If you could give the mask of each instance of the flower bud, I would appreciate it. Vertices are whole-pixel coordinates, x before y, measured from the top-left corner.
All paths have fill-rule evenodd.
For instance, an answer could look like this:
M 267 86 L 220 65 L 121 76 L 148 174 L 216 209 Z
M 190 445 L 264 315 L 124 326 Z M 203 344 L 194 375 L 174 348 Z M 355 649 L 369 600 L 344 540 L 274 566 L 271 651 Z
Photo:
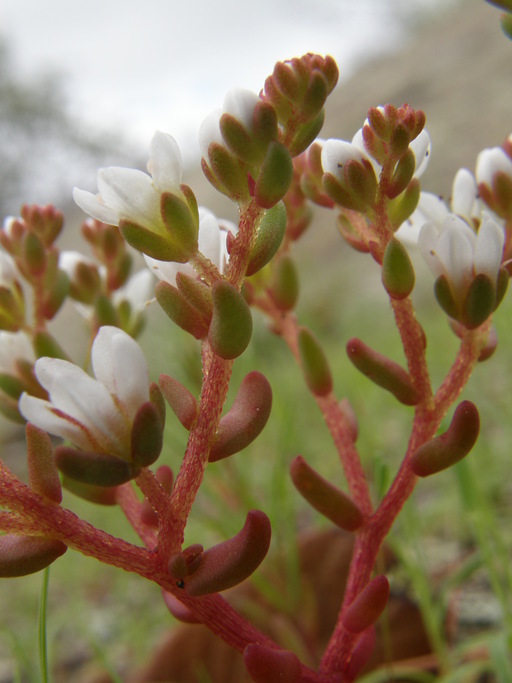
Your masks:
M 240 291 L 226 281 L 217 281 L 212 286 L 213 308 L 213 314 L 208 333 L 208 339 L 214 353 L 224 359 L 234 359 L 243 353 L 247 347 L 252 335 L 252 317 L 249 307 Z
M 383 575 L 378 575 L 368 583 L 349 606 L 342 616 L 342 620 L 343 624 L 348 631 L 352 633 L 360 633 L 375 623 L 385 608 L 388 600 L 390 587 L 387 578 Z
M 54 502 L 60 504 L 62 500 L 62 490 L 58 472 L 53 455 L 53 449 L 50 437 L 47 433 L 41 430 L 31 423 L 27 423 L 26 428 L 27 456 L 28 475 L 30 488 L 37 493 Z
M 160 412 L 156 406 L 150 400 L 140 406 L 136 413 L 132 424 L 131 439 L 131 456 L 134 467 L 147 467 L 155 462 L 159 456 L 161 452 L 163 444 L 163 430 L 164 426 Z
M 298 346 L 302 367 L 306 381 L 312 393 L 318 396 L 325 396 L 331 392 L 333 384 L 331 371 L 328 362 L 327 358 L 319 342 L 309 329 L 303 327 L 299 329 L 298 338 Z
M 168 316 L 180 327 L 191 334 L 197 339 L 203 339 L 207 336 L 210 321 L 205 319 L 201 312 L 192 306 L 179 291 L 176 287 L 162 280 L 155 286 L 155 296 L 158 302 Z
M 299 679 L 301 671 L 300 661 L 296 655 L 289 651 L 275 649 L 259 643 L 250 643 L 244 650 L 243 654 L 245 666 L 252 679 L 255 683 L 294 683 Z
M 357 338 L 352 338 L 347 344 L 347 353 L 349 358 L 358 370 L 376 384 L 393 394 L 403 404 L 412 406 L 417 404 L 420 398 L 407 371 L 395 362 L 370 348 Z
M 131 480 L 138 475 L 140 468 L 125 460 L 105 453 L 88 452 L 65 446 L 58 446 L 55 450 L 55 461 L 60 471 L 68 477 L 82 483 L 108 487 L 117 486 Z
M 23 264 L 23 271 L 33 278 L 39 278 L 44 274 L 46 267 L 47 259 L 45 247 L 39 238 L 35 233 L 29 232 L 25 235 L 22 246 L 23 250 L 22 254 Z
M 0 577 L 4 578 L 25 576 L 39 571 L 47 567 L 51 564 L 67 550 L 67 546 L 59 540 L 36 536 L 25 536 L 8 533 L 0 537 Z
M 313 507 L 336 525 L 347 531 L 354 531 L 361 526 L 363 519 L 362 514 L 357 506 L 346 494 L 322 477 L 312 468 L 306 462 L 302 456 L 297 456 L 292 462 L 290 468 L 291 477 L 296 488 L 308 502 Z
M 43 298 L 42 311 L 46 319 L 51 321 L 61 307 L 69 293 L 70 286 L 68 277 L 64 271 L 57 269 L 57 265 L 53 269 L 49 261 L 46 273 L 46 290 Z
M 436 473 L 453 465 L 467 455 L 474 445 L 477 439 L 479 431 L 479 415 L 476 406 L 468 401 L 463 401 L 457 406 L 448 430 L 444 433 L 423 444 L 414 453 L 411 460 L 411 468 L 416 475 L 424 477 Z
M 262 511 L 252 510 L 248 514 L 243 528 L 237 535 L 208 549 L 202 554 L 199 566 L 192 574 L 185 579 L 185 590 L 189 595 L 198 596 L 223 591 L 240 583 L 251 575 L 262 562 L 268 551 L 271 538 L 271 528 L 269 519 Z
M 292 260 L 289 256 L 284 255 L 276 262 L 269 289 L 269 295 L 276 306 L 282 311 L 291 311 L 296 305 L 299 293 L 299 283 L 297 271 Z
M 196 399 L 187 388 L 175 379 L 162 373 L 159 378 L 160 387 L 165 398 L 183 426 L 189 431 L 192 427 L 198 414 L 198 404 Z
M 293 163 L 289 152 L 285 146 L 276 141 L 269 144 L 266 154 L 256 179 L 254 191 L 254 195 L 258 205 L 264 208 L 271 208 L 281 200 L 289 189 L 293 174 Z
M 415 283 L 415 273 L 407 251 L 401 242 L 392 237 L 385 248 L 382 264 L 382 281 L 386 290 L 391 297 L 397 299 L 404 299 L 411 293 Z
M 255 242 L 251 252 L 248 266 L 246 272 L 246 276 L 251 276 L 265 266 L 273 257 L 279 248 L 282 242 L 285 233 L 287 221 L 287 212 L 283 202 L 278 202 L 276 205 L 266 211 L 260 221 L 257 231 Z
M 210 451 L 209 461 L 214 462 L 240 451 L 249 445 L 261 432 L 265 426 L 270 415 L 272 403 L 272 392 L 269 382 L 261 373 L 254 371 L 245 376 L 241 384 L 231 409 L 221 418 L 217 432 Z

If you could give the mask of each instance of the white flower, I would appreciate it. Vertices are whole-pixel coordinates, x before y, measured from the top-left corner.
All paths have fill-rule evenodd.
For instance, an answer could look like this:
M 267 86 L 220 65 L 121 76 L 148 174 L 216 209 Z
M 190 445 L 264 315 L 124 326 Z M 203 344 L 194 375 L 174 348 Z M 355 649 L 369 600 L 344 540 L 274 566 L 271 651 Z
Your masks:
M 16 332 L 0 331 L 0 373 L 10 374 L 14 374 L 16 370 L 16 362 L 21 359 L 30 363 L 35 363 L 35 357 L 32 345 L 29 338 L 24 331 Z
M 494 147 L 482 150 L 478 155 L 477 159 L 475 172 L 476 180 L 479 185 L 482 183 L 491 187 L 494 174 L 497 172 L 501 172 L 508 176 L 512 179 L 512 160 L 501 147 Z
M 356 145 L 345 140 L 333 139 L 329 139 L 324 142 L 322 146 L 321 159 L 322 166 L 324 173 L 328 173 L 338 178 L 342 179 L 343 175 L 342 170 L 345 164 L 350 161 L 356 161 L 363 164 L 364 160 L 373 164 L 372 161 L 365 151 Z
M 423 129 L 416 138 L 411 141 L 409 145 L 415 156 L 416 162 L 416 167 L 413 177 L 417 178 L 421 176 L 427 167 L 430 158 L 431 146 L 431 141 L 430 136 L 427 130 Z M 363 136 L 363 130 L 362 128 L 357 131 L 352 140 L 352 144 L 362 152 L 369 160 L 373 165 L 376 176 L 379 177 L 382 169 L 379 163 L 369 155 L 364 145 Z M 366 124 L 369 122 L 366 119 Z
M 202 123 L 199 130 L 199 142 L 202 155 L 205 159 L 208 159 L 208 148 L 211 143 L 214 142 L 224 145 L 224 141 L 219 126 L 220 119 L 223 114 L 229 114 L 239 121 L 246 130 L 251 133 L 253 129 L 253 115 L 255 106 L 262 100 L 253 92 L 240 88 L 234 88 L 227 93 L 225 97 L 222 109 L 217 109 L 210 113 Z
M 207 209 L 199 207 L 199 227 L 198 240 L 199 252 L 208 259 L 223 273 L 229 258 L 226 245 L 228 232 L 236 233 L 238 228 L 228 221 L 220 221 Z M 175 286 L 177 273 L 182 272 L 194 277 L 198 275 L 190 263 L 181 264 L 156 260 L 145 255 L 144 257 L 149 268 L 159 279 Z
M 38 359 L 35 365 L 36 378 L 49 394 L 48 401 L 22 393 L 19 404 L 20 411 L 26 419 L 45 431 L 68 440 L 83 450 L 105 453 L 125 459 L 130 456 L 130 439 L 132 422 L 140 406 L 149 400 L 149 384 L 147 363 L 141 349 L 134 340 L 118 328 L 104 325 L 99 331 L 94 341 L 91 354 L 94 379 L 76 365 L 64 360 L 46 357 Z
M 134 313 L 141 313 L 153 297 L 154 293 L 154 279 L 151 273 L 147 269 L 143 268 L 130 277 L 125 284 L 114 292 L 112 297 L 115 305 L 119 305 L 121 302 L 125 301 L 129 303 L 131 308 Z
M 464 220 L 454 214 L 448 214 L 439 227 L 433 222 L 426 223 L 420 231 L 419 240 L 420 251 L 427 264 L 436 277 L 444 275 L 448 281 L 456 303 L 462 306 L 471 283 L 475 276 L 485 274 L 495 284 L 502 259 L 505 236 L 503 228 L 488 216 L 484 217 L 477 234 Z
M 170 135 L 157 131 L 152 138 L 150 149 L 150 158 L 147 165 L 150 175 L 135 169 L 112 167 L 100 169 L 97 174 L 97 180 L 99 193 L 95 195 L 87 191 L 75 188 L 73 192 L 74 200 L 83 210 L 94 218 L 106 224 L 117 225 L 124 219 L 161 234 L 166 232 L 160 213 L 161 194 L 165 192 L 179 192 L 182 174 L 182 160 L 180 151 L 176 142 Z

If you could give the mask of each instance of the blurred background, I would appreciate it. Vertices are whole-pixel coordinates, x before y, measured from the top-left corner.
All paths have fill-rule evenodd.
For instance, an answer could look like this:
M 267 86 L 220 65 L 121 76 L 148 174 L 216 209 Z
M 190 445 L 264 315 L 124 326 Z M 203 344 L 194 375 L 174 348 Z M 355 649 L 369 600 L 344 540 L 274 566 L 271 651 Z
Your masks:
M 461 165 L 473 169 L 477 153 L 484 147 L 499 145 L 512 130 L 511 45 L 501 34 L 498 12 L 482 0 L 262 0 L 177 1 L 173 0 L 89 0 L 84 4 L 61 0 L 0 0 L 0 213 L 16 216 L 22 203 L 54 204 L 65 211 L 68 226 L 60 244 L 76 248 L 82 214 L 70 200 L 73 185 L 94 191 L 96 170 L 101 165 L 145 166 L 149 142 L 155 128 L 171 133 L 180 145 L 186 166 L 186 175 L 200 202 L 220 215 L 236 218 L 233 207 L 210 187 L 199 170 L 198 128 L 210 111 L 222 105 L 225 93 L 236 85 L 259 91 L 275 62 L 310 52 L 334 55 L 340 68 L 340 84 L 327 103 L 323 137 L 351 138 L 363 122 L 369 107 L 390 102 L 397 106 L 405 102 L 425 111 L 434 149 L 422 186 L 449 199 L 453 175 Z M 125 669 L 143 660 L 159 633 L 172 621 L 162 604 L 157 588 L 68 552 L 52 569 L 51 654 L 59 667 L 54 681 L 89 681 L 93 667 L 122 664 Z M 300 319 L 319 330 L 331 356 L 341 396 L 349 386 L 350 398 L 363 420 L 389 409 L 384 433 L 372 427 L 360 438 L 372 474 L 399 463 L 406 428 L 398 411 L 349 370 L 340 349 L 348 336 L 358 335 L 371 343 L 384 302 L 377 276 L 361 276 L 361 256 L 343 246 L 330 213 L 318 209 L 314 226 L 298 246 L 296 257 L 303 272 L 314 279 L 301 294 Z M 340 476 L 327 436 L 318 437 L 315 407 L 296 403 L 297 370 L 292 367 L 275 380 L 277 426 L 268 428 L 249 469 L 231 470 L 227 484 L 214 479 L 203 505 L 208 514 L 207 526 L 222 537 L 241 527 L 239 514 L 226 522 L 218 505 L 232 481 L 247 489 L 246 502 L 259 504 L 281 519 L 285 502 L 292 520 L 283 533 L 291 532 L 296 519 L 310 523 L 283 479 L 291 455 L 328 453 L 332 476 Z M 38 681 L 36 616 L 40 576 L 0 583 L 0 683 Z M 491 386 L 492 398 L 482 407 L 496 459 L 486 467 L 485 494 L 501 503 L 500 522 L 505 526 L 512 493 L 501 472 L 509 457 L 510 437 L 504 434 L 508 403 L 507 369 L 512 363 L 505 353 L 512 336 L 505 311 L 501 313 L 501 355 L 486 364 L 487 376 L 470 385 L 467 397 L 476 399 Z M 454 496 L 440 497 L 454 482 L 443 475 L 421 500 L 424 521 L 435 535 L 466 541 L 472 536 L 462 504 L 454 510 Z M 141 341 L 165 370 L 190 386 L 195 369 L 189 363 L 190 341 L 178 334 L 169 349 L 167 328 L 163 324 Z M 434 304 L 430 282 L 415 295 L 426 308 L 426 329 L 447 339 L 435 349 L 434 381 L 444 376 L 456 346 Z M 241 373 L 268 363 L 268 375 L 284 366 L 284 355 L 262 326 L 240 363 Z M 104 511 L 71 498 L 67 503 L 97 525 L 106 524 Z M 185 438 L 172 424 L 168 436 L 176 469 Z M 272 490 L 266 489 L 260 465 L 271 451 L 276 474 Z M 393 354 L 398 339 L 383 326 L 378 337 L 379 350 Z M 108 530 L 133 538 L 121 519 L 114 519 Z M 334 291 L 340 320 L 331 320 Z M 81 333 L 80 325 L 68 326 L 68 338 Z M 295 428 L 297 413 L 305 429 Z M 322 278 L 314 277 L 322 264 Z

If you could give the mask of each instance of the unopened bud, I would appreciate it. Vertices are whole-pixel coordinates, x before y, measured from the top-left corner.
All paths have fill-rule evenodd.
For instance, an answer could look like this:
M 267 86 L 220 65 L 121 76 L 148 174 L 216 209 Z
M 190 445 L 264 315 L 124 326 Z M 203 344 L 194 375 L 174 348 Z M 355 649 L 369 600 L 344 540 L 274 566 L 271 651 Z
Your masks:
M 86 484 L 109 487 L 117 486 L 131 480 L 139 474 L 139 468 L 120 458 L 103 453 L 87 452 L 64 446 L 58 446 L 55 450 L 55 458 L 57 466 L 62 473 L 70 478 Z
M 262 562 L 268 551 L 271 538 L 271 527 L 269 519 L 262 511 L 253 510 L 248 513 L 244 527 L 236 536 L 205 551 L 202 555 L 200 564 L 194 573 L 187 577 L 185 581 L 185 590 L 189 595 L 198 596 L 223 591 L 240 583 L 251 575 Z
M 232 285 L 226 281 L 217 281 L 212 285 L 213 314 L 208 333 L 208 339 L 214 353 L 224 359 L 234 359 L 243 353 L 247 347 L 252 335 L 252 318 L 250 309 L 241 292 Z
M 365 630 L 376 622 L 386 606 L 388 600 L 390 587 L 387 578 L 383 575 L 378 575 L 368 583 L 366 587 L 360 592 L 344 613 L 342 617 L 343 624 L 348 631 L 352 633 L 359 633 Z
M 45 247 L 37 235 L 32 232 L 28 232 L 23 241 L 23 262 L 24 268 L 33 277 L 39 277 L 45 272 L 47 260 Z
M 285 233 L 287 220 L 287 214 L 285 206 L 282 202 L 278 202 L 277 204 L 265 212 L 258 226 L 255 242 L 251 252 L 248 266 L 246 272 L 246 276 L 252 275 L 265 266 L 272 258 L 280 247 Z
M 181 272 L 176 273 L 176 284 L 179 292 L 192 307 L 200 311 L 205 321 L 211 320 L 213 309 L 210 287 L 196 278 Z
M 215 142 L 211 142 L 208 148 L 208 160 L 202 159 L 202 168 L 208 180 L 221 192 L 227 195 L 233 200 L 241 203 L 250 199 L 247 177 L 247 171 L 242 163 L 224 146 Z
M 39 571 L 47 567 L 51 564 L 67 550 L 67 546 L 58 540 L 34 536 L 26 536 L 8 533 L 0 537 L 0 577 L 5 578 L 25 576 Z
M 209 461 L 214 462 L 240 451 L 249 445 L 261 432 L 265 426 L 270 415 L 272 403 L 272 393 L 269 381 L 260 373 L 255 371 L 248 374 L 243 380 L 230 410 L 222 417 L 210 452 Z
M 419 202 L 421 192 L 421 188 L 418 178 L 413 178 L 405 190 L 397 197 L 388 203 L 388 214 L 394 230 L 398 229 L 413 213 L 417 207 Z
M 382 262 L 382 281 L 386 290 L 391 297 L 397 299 L 404 299 L 412 292 L 415 282 L 415 273 L 410 258 L 406 249 L 400 241 L 392 237 L 386 247 Z
M 161 389 L 165 398 L 183 426 L 189 431 L 193 425 L 198 413 L 198 404 L 196 399 L 187 388 L 175 379 L 165 374 L 160 374 L 159 381 Z
M 58 504 L 62 501 L 62 492 L 60 480 L 58 472 L 53 455 L 53 448 L 49 435 L 31 423 L 27 423 L 26 428 L 27 456 L 27 460 L 29 484 L 33 491 Z
M 411 459 L 411 468 L 416 475 L 423 477 L 442 471 L 456 463 L 468 454 L 476 442 L 479 431 L 479 415 L 476 406 L 469 401 L 463 401 L 457 407 L 447 431 L 425 443 L 416 450 Z
M 289 651 L 274 649 L 258 643 L 252 643 L 246 646 L 243 654 L 245 666 L 252 679 L 255 683 L 295 683 L 299 679 L 301 671 L 300 661 L 296 655 Z
M 415 405 L 419 402 L 420 398 L 407 371 L 390 359 L 370 348 L 357 338 L 352 338 L 347 344 L 347 353 L 349 358 L 358 370 L 376 384 L 391 393 L 402 403 L 406 405 Z
M 297 456 L 292 462 L 290 468 L 291 476 L 294 484 L 303 497 L 319 512 L 342 529 L 349 531 L 354 531 L 361 526 L 363 519 L 361 512 L 355 503 L 343 492 L 318 474 L 314 469 L 309 466 L 302 456 Z
M 299 330 L 298 339 L 298 345 L 302 368 L 305 376 L 306 381 L 312 393 L 318 396 L 323 396 L 329 394 L 332 390 L 333 384 L 331 371 L 325 354 L 319 342 L 309 329 L 303 327 Z

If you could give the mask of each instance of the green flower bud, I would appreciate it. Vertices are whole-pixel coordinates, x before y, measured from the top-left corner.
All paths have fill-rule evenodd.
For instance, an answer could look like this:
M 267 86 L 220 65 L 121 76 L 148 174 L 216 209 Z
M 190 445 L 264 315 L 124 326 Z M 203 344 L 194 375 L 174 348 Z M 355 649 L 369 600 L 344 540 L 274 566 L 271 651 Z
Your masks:
M 217 281 L 212 285 L 213 308 L 213 314 L 208 333 L 208 339 L 214 353 L 224 359 L 234 359 L 243 353 L 247 347 L 252 335 L 252 318 L 250 309 L 243 296 L 234 286 L 225 281 Z

